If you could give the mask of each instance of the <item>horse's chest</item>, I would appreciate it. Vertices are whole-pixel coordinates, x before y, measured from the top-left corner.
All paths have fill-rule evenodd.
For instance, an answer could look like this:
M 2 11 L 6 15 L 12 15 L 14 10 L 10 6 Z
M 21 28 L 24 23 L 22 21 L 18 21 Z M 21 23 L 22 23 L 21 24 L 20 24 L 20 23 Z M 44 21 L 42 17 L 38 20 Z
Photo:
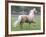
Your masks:
M 30 21 L 30 22 L 34 19 L 34 15 L 30 16 L 28 16 L 28 21 Z

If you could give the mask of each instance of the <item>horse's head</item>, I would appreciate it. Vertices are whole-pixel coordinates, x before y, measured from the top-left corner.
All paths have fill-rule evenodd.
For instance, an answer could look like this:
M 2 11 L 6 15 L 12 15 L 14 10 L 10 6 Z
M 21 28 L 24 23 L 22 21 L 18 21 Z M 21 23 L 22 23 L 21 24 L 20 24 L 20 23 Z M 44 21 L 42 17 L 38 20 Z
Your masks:
M 37 12 L 36 8 L 33 8 L 34 13 L 38 13 Z
M 30 10 L 29 15 L 32 15 L 33 13 L 33 15 L 37 13 L 37 12 L 36 8 L 32 8 L 34 9 Z

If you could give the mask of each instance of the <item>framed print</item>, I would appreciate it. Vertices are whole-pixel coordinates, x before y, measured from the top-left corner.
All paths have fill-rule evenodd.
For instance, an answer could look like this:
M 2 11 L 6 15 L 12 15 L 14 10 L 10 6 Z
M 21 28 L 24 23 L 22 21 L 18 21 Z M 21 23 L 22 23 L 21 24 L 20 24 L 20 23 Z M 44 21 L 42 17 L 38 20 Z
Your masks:
M 27 35 L 31 35 L 44 34 L 45 32 L 45 3 L 41 2 L 42 3 L 38 2 L 26 2 L 20 1 L 22 2 L 18 1 L 7 1 L 5 5 L 6 5 L 5 10 L 6 8 L 5 13 L 5 35 L 12 36 L 16 36 Z

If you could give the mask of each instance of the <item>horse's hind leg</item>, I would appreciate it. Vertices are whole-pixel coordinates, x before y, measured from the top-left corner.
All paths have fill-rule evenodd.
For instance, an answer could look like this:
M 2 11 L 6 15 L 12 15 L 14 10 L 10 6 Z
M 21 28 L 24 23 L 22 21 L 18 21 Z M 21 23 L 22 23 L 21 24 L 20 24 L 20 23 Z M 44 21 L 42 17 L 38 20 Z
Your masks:
M 29 22 L 29 29 L 30 31 L 30 26 L 31 22 Z
M 22 23 L 20 21 L 20 29 L 23 29 Z

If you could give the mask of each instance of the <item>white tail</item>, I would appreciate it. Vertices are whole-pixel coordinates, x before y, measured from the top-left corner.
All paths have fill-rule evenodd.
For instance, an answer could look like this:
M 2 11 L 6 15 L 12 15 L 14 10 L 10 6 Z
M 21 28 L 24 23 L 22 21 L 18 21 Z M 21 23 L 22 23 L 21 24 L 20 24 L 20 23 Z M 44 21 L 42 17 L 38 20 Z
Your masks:
M 16 27 L 17 24 L 20 23 L 21 19 L 21 16 L 19 16 L 17 21 L 15 21 L 13 26 Z

